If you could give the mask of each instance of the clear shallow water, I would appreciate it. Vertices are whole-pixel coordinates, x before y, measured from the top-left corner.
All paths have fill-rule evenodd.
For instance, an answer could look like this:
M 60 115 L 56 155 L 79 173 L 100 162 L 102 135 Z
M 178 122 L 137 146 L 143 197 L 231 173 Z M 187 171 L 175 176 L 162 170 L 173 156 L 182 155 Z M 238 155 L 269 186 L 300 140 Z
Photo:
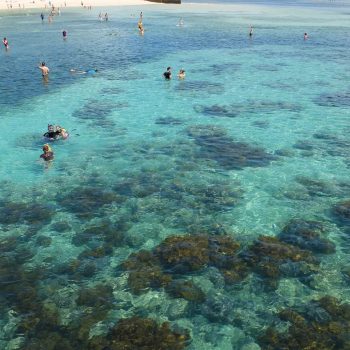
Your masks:
M 51 24 L 41 24 L 37 14 L 1 17 L 0 30 L 9 38 L 11 50 L 1 53 L 0 94 L 1 118 L 0 158 L 2 255 L 1 338 L 3 347 L 38 348 L 28 340 L 46 338 L 51 345 L 60 337 L 68 339 L 76 336 L 70 325 L 80 322 L 82 338 L 105 333 L 109 326 L 122 318 L 137 315 L 171 323 L 190 330 L 192 339 L 188 349 L 259 349 L 260 338 L 268 326 L 277 325 L 281 329 L 287 325 L 274 314 L 287 306 L 307 309 L 307 303 L 326 295 L 337 297 L 343 302 L 350 302 L 348 274 L 348 227 L 334 215 L 333 205 L 350 197 L 349 154 L 349 8 L 331 10 L 298 8 L 292 14 L 287 8 L 247 7 L 239 11 L 231 6 L 195 7 L 189 5 L 169 11 L 167 7 L 144 6 L 146 35 L 141 38 L 135 30 L 139 8 L 109 9 L 111 22 L 99 23 L 96 18 L 99 11 L 68 11 Z M 185 278 L 194 282 L 205 294 L 205 299 L 197 303 L 173 296 L 166 288 L 152 288 L 139 295 L 130 289 L 129 274 L 118 266 L 130 255 L 143 249 L 151 251 L 167 237 L 185 234 L 228 235 L 240 243 L 242 255 L 260 235 L 278 236 L 291 219 L 316 220 L 324 225 L 322 236 L 334 243 L 337 250 L 332 254 L 315 254 L 320 261 L 317 271 L 306 278 L 282 273 L 274 288 L 265 288 L 272 280 L 255 269 L 234 285 L 225 284 L 217 266 L 209 263 L 197 272 L 174 274 L 173 279 Z M 49 123 L 61 124 L 71 132 L 70 139 L 52 144 L 56 158 L 49 168 L 37 161 L 44 141 L 41 136 Z M 169 64 L 175 72 L 183 67 L 187 72 L 186 80 L 165 82 L 161 74 Z M 51 70 L 49 82 L 44 84 L 35 65 L 44 58 Z M 113 294 L 100 290 L 90 298 L 81 298 L 82 292 L 101 283 L 112 289 Z M 94 76 L 70 75 L 69 68 L 88 69 L 96 66 L 101 72 Z M 33 325 L 33 319 L 50 319 L 49 326 Z M 255 28 L 254 39 L 247 39 L 247 29 L 251 23 Z M 185 19 L 185 28 L 176 27 L 180 15 Z M 62 42 L 61 29 L 68 30 L 68 41 Z M 309 32 L 310 40 L 303 42 L 304 31 Z M 99 297 L 109 302 L 99 304 Z M 70 332 L 61 331 L 66 325 Z

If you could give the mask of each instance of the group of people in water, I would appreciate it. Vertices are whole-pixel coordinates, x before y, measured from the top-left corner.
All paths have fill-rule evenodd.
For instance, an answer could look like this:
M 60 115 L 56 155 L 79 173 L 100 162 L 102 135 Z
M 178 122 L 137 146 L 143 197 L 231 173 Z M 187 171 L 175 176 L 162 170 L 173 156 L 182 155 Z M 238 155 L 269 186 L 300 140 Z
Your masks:
M 51 142 L 59 140 L 63 140 L 68 139 L 69 135 L 66 129 L 58 125 L 53 125 L 49 124 L 47 132 L 43 136 L 47 142 Z M 43 152 L 39 157 L 46 162 L 51 162 L 54 158 L 54 153 L 50 145 L 47 143 L 42 147 Z M 69 73 L 76 74 L 85 74 L 92 75 L 98 72 L 98 69 L 94 68 L 94 69 L 83 70 L 71 69 Z M 45 62 L 41 62 L 38 67 L 41 71 L 42 77 L 47 80 L 50 70 L 47 66 Z M 143 13 L 141 12 L 139 17 L 138 24 L 138 29 L 140 34 L 144 35 L 145 30 L 143 24 Z M 172 80 L 172 68 L 169 66 L 163 74 L 164 80 Z M 186 78 L 186 73 L 183 68 L 179 70 L 177 75 L 178 79 L 182 80 Z M 55 11 L 53 5 L 49 17 L 49 22 L 53 21 L 51 17 L 57 14 L 59 15 L 61 11 Z M 108 12 L 103 15 L 100 11 L 99 16 L 100 21 L 108 21 Z M 9 49 L 9 44 L 8 40 L 5 36 L 2 41 L 6 51 Z M 253 26 L 249 26 L 249 37 L 252 38 L 254 31 Z M 64 40 L 67 39 L 68 34 L 66 30 L 62 30 L 62 35 Z M 184 27 L 184 22 L 181 17 L 177 26 Z M 42 12 L 40 16 L 42 21 L 44 21 L 45 16 Z M 308 35 L 305 31 L 304 36 L 304 40 L 308 40 Z M 83 2 L 81 5 L 83 6 Z
M 172 73 L 171 69 L 172 69 L 171 67 L 167 67 L 167 69 L 163 74 L 163 78 L 164 76 L 165 80 L 171 80 L 172 78 Z M 180 80 L 183 80 L 185 78 L 186 74 L 184 69 L 182 69 L 184 68 L 180 69 L 178 75 L 177 75 Z
M 66 129 L 58 125 L 53 125 L 49 124 L 48 127 L 48 131 L 42 136 L 46 139 L 44 140 L 51 142 L 59 140 L 64 140 L 68 138 L 69 134 Z M 47 142 L 42 148 L 43 152 L 40 156 L 40 158 L 44 160 L 46 162 L 52 161 L 54 158 L 54 153 L 51 147 Z

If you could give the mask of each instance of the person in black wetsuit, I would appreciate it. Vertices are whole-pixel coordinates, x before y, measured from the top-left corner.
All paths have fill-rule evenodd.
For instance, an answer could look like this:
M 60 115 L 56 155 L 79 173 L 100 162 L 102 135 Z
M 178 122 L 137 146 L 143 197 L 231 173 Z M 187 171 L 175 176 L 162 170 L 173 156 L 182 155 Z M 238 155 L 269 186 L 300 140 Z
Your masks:
M 43 136 L 49 139 L 53 139 L 54 140 L 60 137 L 60 133 L 62 133 L 53 125 L 48 125 L 48 130 Z
M 171 67 L 167 67 L 166 73 L 165 71 L 163 74 L 163 75 L 166 80 L 170 80 L 172 76 L 171 69 Z

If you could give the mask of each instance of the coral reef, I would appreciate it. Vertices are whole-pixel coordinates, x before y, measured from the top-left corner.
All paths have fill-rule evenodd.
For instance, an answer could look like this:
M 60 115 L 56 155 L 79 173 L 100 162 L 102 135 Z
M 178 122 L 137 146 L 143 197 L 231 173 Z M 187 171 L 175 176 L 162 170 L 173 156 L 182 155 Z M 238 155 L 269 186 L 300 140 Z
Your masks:
M 116 326 L 112 328 L 106 337 L 94 337 L 89 341 L 88 350 L 101 350 L 105 349 L 116 350 L 155 350 L 181 350 L 186 348 L 190 340 L 190 336 L 187 330 L 178 329 L 172 330 L 169 323 L 165 322 L 159 325 L 154 320 L 147 318 L 133 317 L 131 318 L 123 319 L 118 322 Z
M 103 190 L 98 187 L 79 187 L 66 194 L 56 196 L 57 201 L 62 207 L 78 216 L 80 218 L 90 219 L 99 215 L 101 215 L 101 212 L 104 206 L 108 206 L 115 202 L 119 203 L 123 198 L 111 191 Z
M 217 133 L 216 131 L 201 125 L 198 130 L 193 130 L 193 127 L 188 130 L 189 136 L 194 137 L 195 143 L 200 147 L 200 151 L 198 153 L 198 157 L 207 160 L 213 160 L 221 167 L 228 170 L 236 169 L 238 170 L 247 167 L 261 167 L 269 165 L 271 161 L 276 160 L 277 157 L 267 152 L 262 148 L 257 147 L 244 142 L 236 141 L 224 134 L 220 128 Z
M 280 333 L 274 328 L 269 328 L 267 332 L 259 338 L 259 343 L 263 350 L 278 350 L 282 349 L 291 350 L 311 350 L 348 349 L 350 345 L 349 340 L 350 316 L 350 304 L 342 304 L 334 297 L 326 296 L 317 301 L 313 301 L 306 307 L 313 312 L 301 312 L 291 309 L 282 310 L 278 315 L 280 319 L 289 323 L 289 328 L 287 332 Z
M 240 281 L 246 277 L 248 272 L 247 264 L 236 255 L 240 246 L 230 236 L 190 235 L 183 236 L 171 236 L 167 238 L 161 243 L 151 252 L 142 250 L 141 252 L 131 254 L 127 260 L 121 265 L 122 269 L 129 272 L 128 285 L 135 294 L 139 294 L 144 292 L 149 288 L 153 288 L 166 287 L 166 291 L 170 294 L 177 297 L 194 298 L 189 296 L 190 293 L 195 294 L 197 299 L 200 298 L 201 293 L 191 282 L 178 280 L 170 282 L 180 274 L 188 274 L 202 269 L 208 266 L 216 266 L 224 276 L 226 281 L 231 284 Z
M 309 276 L 318 271 L 318 260 L 314 257 L 310 251 L 302 250 L 295 246 L 283 242 L 276 237 L 264 236 L 260 236 L 248 249 L 241 254 L 241 258 L 258 274 L 266 278 L 270 287 L 276 287 L 278 279 L 283 276 L 298 277 L 304 277 Z
M 11 224 L 22 224 L 37 225 L 41 226 L 50 222 L 53 215 L 53 210 L 49 206 L 37 203 L 24 203 L 5 201 L 0 201 L 0 224 L 10 225 Z
M 349 225 L 350 223 L 350 200 L 344 200 L 346 201 L 339 202 L 334 205 L 333 210 L 333 214 L 336 218 L 340 224 L 345 225 Z
M 173 297 L 178 298 L 182 298 L 186 300 L 194 302 L 201 303 L 205 300 L 205 295 L 201 289 L 195 285 L 192 281 L 186 280 L 174 280 L 168 285 L 167 285 L 166 289 L 167 293 Z
M 320 236 L 325 232 L 324 226 L 321 222 L 293 219 L 283 228 L 283 230 L 279 236 L 279 239 L 284 242 L 290 244 L 295 245 L 303 249 L 310 250 L 316 253 L 330 254 L 335 252 L 335 244 L 327 239 Z
M 142 250 L 137 253 L 131 254 L 127 260 L 123 262 L 122 267 L 125 270 L 129 272 L 128 283 L 129 288 L 131 289 L 133 293 L 138 294 L 145 292 L 149 288 L 158 288 L 167 285 L 173 278 L 169 275 L 164 273 L 157 258 L 150 252 Z

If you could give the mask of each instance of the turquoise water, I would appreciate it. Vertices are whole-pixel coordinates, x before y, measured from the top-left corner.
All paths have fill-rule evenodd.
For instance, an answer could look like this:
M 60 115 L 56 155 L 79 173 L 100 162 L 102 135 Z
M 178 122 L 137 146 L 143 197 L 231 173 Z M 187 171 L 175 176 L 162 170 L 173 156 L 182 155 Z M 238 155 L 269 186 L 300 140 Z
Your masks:
M 191 337 L 187 349 L 266 349 L 261 337 L 269 326 L 286 329 L 286 322 L 275 315 L 283 308 L 290 307 L 305 313 L 311 301 L 329 295 L 350 303 L 349 222 L 334 210 L 337 203 L 350 199 L 350 129 L 349 118 L 350 96 L 350 6 L 327 8 L 254 6 L 239 9 L 231 5 L 165 7 L 146 4 L 143 9 L 146 32 L 143 37 L 138 35 L 136 26 L 139 7 L 108 8 L 111 21 L 99 24 L 97 17 L 100 10 L 66 10 L 50 24 L 41 22 L 37 12 L 0 17 L 0 32 L 10 40 L 10 51 L 1 51 L 0 92 L 0 177 L 1 283 L 0 348 L 49 349 L 86 349 L 87 338 L 107 332 L 118 320 L 134 316 L 149 317 L 159 322 L 170 321 L 172 326 L 187 329 Z M 296 220 L 302 228 L 311 220 L 332 249 L 320 250 L 320 244 L 302 247 L 313 254 L 318 261 L 313 273 L 281 273 L 277 279 L 272 279 L 253 266 L 245 278 L 233 284 L 225 282 L 219 266 L 208 262 L 197 271 L 170 271 L 172 278 L 192 281 L 206 295 L 198 301 L 178 298 L 164 286 L 154 286 L 136 293 L 128 282 L 130 271 L 119 266 L 132 254 L 141 250 L 154 251 L 167 237 L 186 234 L 230 237 L 241 244 L 237 256 L 245 258 L 260 235 L 280 237 L 287 224 Z M 61 124 L 70 132 L 69 140 L 52 143 L 56 158 L 49 166 L 39 162 L 44 133 L 49 123 Z M 185 80 L 163 81 L 162 72 L 170 65 L 175 76 L 180 67 L 188 72 Z M 42 81 L 37 64 L 44 59 L 51 70 L 48 82 Z M 95 67 L 100 71 L 94 76 L 70 74 L 70 68 L 87 69 Z M 287 257 L 279 269 L 293 269 Z M 251 23 L 256 30 L 250 40 L 247 33 Z M 77 324 L 82 341 L 75 344 Z M 177 27 L 179 16 L 184 18 L 185 27 Z M 65 42 L 60 36 L 63 29 L 69 32 Z M 304 242 L 301 234 L 292 244 Z M 337 343 L 336 349 L 345 348 L 345 343 Z M 306 30 L 310 40 L 302 40 Z

